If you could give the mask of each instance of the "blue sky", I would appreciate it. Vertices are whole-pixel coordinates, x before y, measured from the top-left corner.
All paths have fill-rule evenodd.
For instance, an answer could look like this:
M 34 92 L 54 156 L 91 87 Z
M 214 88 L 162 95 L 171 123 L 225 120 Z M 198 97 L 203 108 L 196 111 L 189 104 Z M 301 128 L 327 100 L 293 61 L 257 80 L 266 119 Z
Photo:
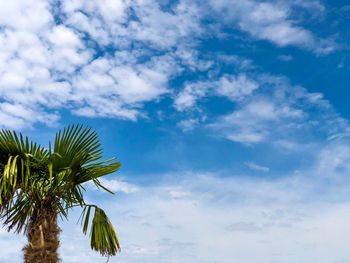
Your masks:
M 349 32 L 350 6 L 348 1 L 286 0 L 282 1 L 232 0 L 157 0 L 112 0 L 94 1 L 72 0 L 0 1 L 0 127 L 20 131 L 45 145 L 53 137 L 56 130 L 72 123 L 82 123 L 92 127 L 100 134 L 106 157 L 115 156 L 122 162 L 122 170 L 104 180 L 116 192 L 116 196 L 103 195 L 91 188 L 87 197 L 108 210 L 120 236 L 123 252 L 109 262 L 206 263 L 252 262 L 350 262 L 350 255 L 348 251 L 350 210 L 350 132 L 349 87 L 350 81 Z M 63 222 L 61 254 L 64 262 L 104 262 L 103 258 L 90 251 L 87 239 L 75 224 L 77 219 L 73 215 L 70 223 Z M 26 240 L 0 230 L 0 245 L 7 248 L 0 252 L 0 257 L 8 262 L 21 262 L 19 252 Z

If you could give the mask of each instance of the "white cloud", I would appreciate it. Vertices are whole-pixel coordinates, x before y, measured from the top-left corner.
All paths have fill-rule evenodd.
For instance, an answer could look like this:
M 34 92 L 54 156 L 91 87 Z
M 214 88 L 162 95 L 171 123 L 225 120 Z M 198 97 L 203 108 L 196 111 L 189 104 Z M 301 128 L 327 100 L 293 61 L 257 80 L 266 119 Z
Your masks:
M 65 26 L 61 25 L 54 27 L 52 33 L 51 31 L 48 38 L 52 45 L 57 46 L 61 48 L 66 48 L 64 47 L 71 46 L 76 47 L 76 46 L 80 47 L 83 45 L 81 41 L 77 35 L 70 29 Z
M 34 32 L 40 32 L 53 22 L 52 16 L 48 8 L 50 3 L 46 1 L 39 1 L 27 0 L 23 1 L 17 0 L 12 1 L 1 1 L 0 6 L 0 24 L 15 30 L 20 30 Z M 36 8 L 32 9 L 34 5 Z
M 315 12 L 319 12 L 322 5 L 318 2 L 300 4 L 301 1 L 291 2 L 263 2 L 248 0 L 250 1 L 234 0 L 236 1 L 218 0 L 210 2 L 214 9 L 221 14 L 225 13 L 225 19 L 234 26 L 239 28 L 241 30 L 247 32 L 253 37 L 259 39 L 267 40 L 277 45 L 282 47 L 290 45 L 296 46 L 312 50 L 316 53 L 328 53 L 334 50 L 337 46 L 330 40 L 318 39 L 312 32 L 296 24 L 293 20 L 291 13 L 294 5 L 307 9 L 313 8 Z
M 322 141 L 329 137 L 347 130 L 349 126 L 348 122 L 337 115 L 335 111 L 326 100 L 323 99 L 321 94 L 307 92 L 304 88 L 290 85 L 287 80 L 279 77 L 269 76 L 256 76 L 256 82 L 259 83 L 259 88 L 236 103 L 235 108 L 233 112 L 219 118 L 214 122 L 208 125 L 216 134 L 220 134 L 230 140 L 248 145 L 264 142 L 268 142 L 285 148 L 286 149 L 296 145 L 304 145 L 317 142 Z M 319 136 L 312 136 L 316 131 Z M 304 141 L 308 137 L 308 142 Z
M 350 230 L 347 222 L 350 216 L 350 204 L 348 196 L 348 182 L 335 182 L 330 184 L 316 176 L 313 169 L 298 175 L 270 181 L 262 179 L 242 178 L 220 178 L 210 175 L 187 174 L 184 180 L 174 186 L 170 182 L 163 186 L 144 188 L 135 196 L 131 198 L 132 202 L 125 200 L 129 206 L 116 213 L 126 223 L 120 226 L 120 233 L 124 239 L 125 254 L 111 260 L 117 262 L 231 262 L 234 256 L 238 262 L 270 262 L 274 260 L 281 262 L 308 262 L 312 259 L 318 262 L 333 262 L 333 260 L 349 260 L 347 253 L 347 239 L 343 233 Z M 322 198 L 314 196 L 314 192 L 323 192 Z
M 95 199 L 107 211 L 115 225 L 122 245 L 122 253 L 116 257 L 111 258 L 109 262 L 150 262 L 154 263 L 167 262 L 206 262 L 231 262 L 234 256 L 238 262 L 270 262 L 274 260 L 281 262 L 308 262 L 315 260 L 322 263 L 334 262 L 334 260 L 350 260 L 347 247 L 348 237 L 343 234 L 350 231 L 348 224 L 350 217 L 349 182 L 329 183 L 319 178 L 311 170 L 299 176 L 288 176 L 284 179 L 272 180 L 236 177 L 224 178 L 208 174 L 189 173 L 179 182 L 167 182 L 163 184 L 139 188 L 139 191 L 129 195 L 117 196 L 110 201 Z M 63 223 L 61 254 L 63 262 L 98 262 L 103 260 L 97 253 L 90 251 L 87 237 L 83 236 L 80 226 L 74 226 L 74 217 L 69 224 Z M 10 258 L 11 253 L 4 248 L 0 253 L 2 259 Z M 0 240 L 2 247 L 8 247 L 5 233 Z M 11 250 L 19 252 L 20 242 L 13 239 L 17 246 Z M 322 197 L 314 195 L 322 191 Z M 16 254 L 18 261 L 11 262 L 20 262 L 18 254 Z
M 102 184 L 112 191 L 116 193 L 121 192 L 127 194 L 135 193 L 139 191 L 139 188 L 135 185 L 131 184 L 121 180 L 113 179 L 109 179 L 101 178 L 100 181 Z
M 302 7 L 302 8 L 310 10 L 313 14 L 322 14 L 324 11 L 325 13 L 326 8 L 320 1 L 316 0 L 306 0 L 308 1 L 302 0 L 294 0 L 290 2 L 293 5 Z
M 132 42 L 138 41 L 147 43 L 157 48 L 168 49 L 182 43 L 182 40 L 192 34 L 196 34 L 200 33 L 201 29 L 198 22 L 199 17 L 197 6 L 187 1 L 181 1 L 169 12 L 163 10 L 157 1 L 145 0 L 128 1 L 128 0 L 112 2 L 108 1 L 91 2 L 85 1 L 74 1 L 68 0 L 63 2 L 63 9 L 68 17 L 67 23 L 80 31 L 88 33 L 94 39 L 99 43 L 104 45 L 111 44 L 118 46 L 128 45 Z M 137 19 L 129 18 L 131 10 Z
M 254 92 L 258 87 L 258 83 L 254 80 L 242 73 L 237 75 L 225 75 L 221 77 L 217 80 L 209 81 L 200 81 L 192 83 L 187 83 L 183 89 L 179 93 L 175 98 L 174 103 L 175 108 L 179 111 L 183 111 L 188 110 L 195 107 L 197 101 L 202 98 L 206 96 L 212 96 L 214 95 L 226 97 L 233 101 L 239 101 Z
M 319 152 L 317 160 L 315 165 L 315 169 L 318 174 L 322 174 L 323 176 L 332 178 L 336 179 L 348 176 L 350 169 L 350 153 L 349 132 L 347 135 L 340 138 L 331 139 L 329 143 Z
M 240 100 L 245 97 L 249 95 L 255 90 L 258 88 L 258 83 L 253 80 L 248 78 L 245 74 L 241 74 L 237 76 L 232 76 L 228 75 L 221 77 L 220 82 L 216 90 L 219 96 L 220 95 L 227 97 L 234 101 Z
M 194 107 L 198 99 L 204 97 L 207 93 L 211 86 L 211 83 L 207 82 L 200 82 L 202 81 L 194 83 L 187 84 L 183 90 L 176 96 L 174 103 L 175 108 L 179 111 L 183 111 L 191 108 Z
M 68 108 L 72 113 L 83 116 L 120 118 L 134 120 L 146 114 L 142 111 L 144 103 L 157 100 L 163 95 L 169 92 L 168 83 L 170 77 L 178 73 L 180 67 L 174 59 L 181 55 L 185 61 L 184 51 L 180 54 L 169 50 L 189 36 L 193 37 L 192 30 L 198 30 L 195 6 L 188 6 L 182 0 L 169 11 L 162 10 L 161 6 L 153 1 L 103 1 L 99 2 L 79 1 L 63 1 L 60 6 L 51 6 L 51 2 L 43 0 L 37 1 L 27 1 L 23 2 L 0 3 L 3 14 L 0 20 L 1 31 L 0 36 L 0 88 L 2 103 L 2 127 L 11 128 L 31 127 L 34 123 L 55 124 L 59 119 L 59 110 Z M 155 55 L 147 48 L 135 48 L 131 51 L 128 45 L 137 42 L 149 46 L 149 42 L 156 48 L 163 48 L 170 52 Z M 141 19 L 137 21 L 128 16 L 131 7 Z M 60 17 L 62 24 L 56 24 L 54 15 Z M 11 114 L 7 117 L 9 106 L 11 104 Z M 104 51 L 113 47 L 115 51 Z M 159 18 L 165 20 L 159 24 Z M 93 39 L 86 39 L 87 34 Z M 97 48 L 103 50 L 101 55 Z M 24 113 L 20 117 L 18 113 Z
M 253 162 L 245 162 L 244 164 L 250 169 L 254 171 L 261 172 L 269 172 L 270 170 L 270 168 L 265 166 L 260 165 Z
M 199 120 L 197 119 L 188 119 L 180 121 L 177 125 L 179 127 L 185 132 L 193 130 L 195 126 L 199 123 Z
M 265 142 L 294 151 L 297 145 L 300 149 L 306 149 L 306 146 L 329 137 L 343 132 L 349 129 L 348 121 L 340 117 L 328 101 L 324 99 L 322 93 L 312 93 L 300 86 L 292 86 L 285 77 L 263 74 L 241 74 L 235 75 L 226 75 L 207 81 L 187 82 L 183 89 L 179 91 L 174 100 L 174 108 L 191 116 L 187 119 L 179 122 L 178 126 L 185 131 L 190 130 L 208 120 L 206 124 L 216 135 L 224 137 L 232 141 L 249 145 Z M 200 102 L 212 96 L 220 96 L 232 101 L 233 111 L 224 115 L 208 119 L 200 120 L 200 116 L 208 110 L 201 106 Z M 304 141 L 307 136 L 309 142 Z M 317 132 L 318 136 L 312 136 Z
M 183 0 L 171 4 L 163 1 L 141 0 L 103 1 L 63 0 L 58 6 L 56 1 L 27 1 L 0 2 L 0 91 L 3 102 L 18 108 L 18 112 L 27 111 L 23 116 L 14 116 L 12 121 L 2 116 L 2 127 L 13 128 L 30 127 L 37 123 L 52 125 L 59 120 L 60 110 L 65 109 L 80 116 L 120 118 L 134 120 L 147 114 L 142 110 L 145 103 L 159 100 L 164 95 L 173 93 L 169 87 L 169 81 L 184 70 L 204 72 L 218 66 L 212 59 L 204 58 L 196 48 L 200 40 L 199 36 L 210 35 L 213 29 L 204 27 L 205 9 L 209 7 L 198 2 Z M 269 39 L 280 46 L 295 45 L 315 48 L 318 53 L 321 48 L 315 44 L 325 42 L 324 50 L 331 47 L 323 40 L 319 40 L 310 32 L 295 24 L 290 16 L 290 10 L 294 5 L 307 9 L 315 8 L 317 3 L 313 1 L 307 5 L 296 2 L 289 4 L 256 3 L 255 1 L 236 1 L 228 4 L 223 0 L 212 2 L 215 9 L 226 15 L 243 30 L 260 39 Z M 257 90 L 257 83 L 246 75 L 238 73 L 234 75 L 223 75 L 221 79 L 215 81 L 205 80 L 196 84 L 190 84 L 176 97 L 175 105 L 178 110 L 184 110 L 194 106 L 197 99 L 209 95 L 225 96 L 232 100 L 237 101 Z M 251 67 L 251 62 L 234 56 L 220 55 L 218 60 L 236 64 L 237 69 L 243 70 Z
M 232 141 L 242 143 L 248 145 L 255 143 L 258 143 L 263 141 L 266 140 L 266 133 L 265 135 L 263 131 L 252 131 L 247 129 L 243 129 L 245 130 L 235 131 L 225 135 L 227 139 L 228 139 Z
M 293 60 L 293 57 L 290 55 L 281 55 L 277 57 L 279 58 L 278 59 L 282 60 L 283 61 L 288 62 Z
M 1 3 L 1 10 L 6 13 L 0 23 L 2 30 L 0 34 L 0 48 L 1 52 L 0 61 L 0 88 L 2 103 L 2 114 L 10 114 L 13 120 L 2 118 L 2 126 L 8 128 L 29 127 L 34 123 L 40 122 L 51 125 L 57 121 L 58 115 L 54 110 L 64 104 L 71 88 L 69 82 L 63 80 L 64 76 L 71 73 L 75 67 L 79 66 L 86 62 L 90 56 L 88 51 L 82 51 L 82 43 L 74 32 L 63 26 L 56 26 L 53 21 L 53 17 L 49 9 L 49 3 L 45 1 L 13 1 L 9 3 Z
M 135 120 L 140 114 L 139 110 L 141 103 L 157 99 L 161 95 L 167 92 L 167 85 L 168 77 L 167 73 L 160 69 L 157 69 L 157 63 L 162 63 L 161 59 L 154 63 L 130 65 L 126 64 L 120 64 L 116 61 L 110 59 L 102 58 L 95 60 L 83 68 L 79 74 L 73 78 L 73 84 L 74 88 L 69 99 L 76 104 L 76 108 L 73 110 L 76 114 L 91 117 L 99 116 L 110 117 L 117 117 Z

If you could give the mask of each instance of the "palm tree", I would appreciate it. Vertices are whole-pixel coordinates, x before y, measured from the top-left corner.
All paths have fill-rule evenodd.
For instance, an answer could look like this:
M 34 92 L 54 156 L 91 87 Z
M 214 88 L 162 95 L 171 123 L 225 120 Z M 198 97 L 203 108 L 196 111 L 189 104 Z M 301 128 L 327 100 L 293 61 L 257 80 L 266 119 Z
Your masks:
M 59 234 L 60 230 L 57 222 L 58 216 L 63 219 L 67 219 L 69 210 L 74 207 L 80 207 L 82 211 L 80 220 L 85 235 L 90 227 L 91 248 L 106 256 L 112 256 L 121 250 L 117 236 L 111 223 L 103 210 L 98 206 L 86 203 L 83 194 L 86 190 L 83 185 L 91 181 L 97 188 L 113 193 L 99 182 L 100 177 L 117 171 L 121 164 L 113 159 L 101 161 L 102 155 L 101 145 L 96 132 L 81 125 L 67 126 L 63 131 L 57 132 L 53 146 L 49 142 L 49 147 L 45 148 L 14 132 L 7 130 L 0 131 L 0 217 L 9 231 L 26 234 L 29 243 L 24 247 L 24 263 L 55 263 L 59 261 L 57 250 L 59 246 Z

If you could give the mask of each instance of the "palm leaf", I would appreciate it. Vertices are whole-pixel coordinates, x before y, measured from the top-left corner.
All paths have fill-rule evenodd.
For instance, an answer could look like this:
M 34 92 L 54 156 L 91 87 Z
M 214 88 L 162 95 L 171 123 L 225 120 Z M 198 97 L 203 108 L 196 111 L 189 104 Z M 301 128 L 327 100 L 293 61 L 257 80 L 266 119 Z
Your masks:
M 82 224 L 84 221 L 83 227 L 83 231 L 86 235 L 90 219 L 90 212 L 92 207 L 95 208 L 94 218 L 92 219 L 90 236 L 91 238 L 91 248 L 99 252 L 104 256 L 112 256 L 116 255 L 116 253 L 120 252 L 121 248 L 115 231 L 112 224 L 105 213 L 102 209 L 94 205 L 86 205 L 82 213 L 81 220 Z

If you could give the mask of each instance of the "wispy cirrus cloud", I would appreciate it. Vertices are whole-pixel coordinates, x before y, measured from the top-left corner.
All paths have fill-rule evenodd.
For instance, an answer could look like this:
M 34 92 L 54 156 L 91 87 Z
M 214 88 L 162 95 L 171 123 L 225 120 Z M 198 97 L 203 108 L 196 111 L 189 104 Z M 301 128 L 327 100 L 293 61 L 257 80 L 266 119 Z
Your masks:
M 217 131 L 230 140 L 248 145 L 258 143 L 267 142 L 282 146 L 279 142 L 294 141 L 300 144 L 306 143 L 325 142 L 330 136 L 349 131 L 349 124 L 347 120 L 340 117 L 328 101 L 324 100 L 322 94 L 316 93 L 309 93 L 302 87 L 290 85 L 284 78 L 274 77 L 269 76 L 261 78 L 260 87 L 255 93 L 247 97 L 237 105 L 237 109 L 231 113 L 219 118 L 217 121 L 208 126 Z
M 258 88 L 258 83 L 251 78 L 250 78 L 244 73 L 236 75 L 225 75 L 221 77 L 217 80 L 209 81 L 202 81 L 191 83 L 187 83 L 181 91 L 176 97 L 174 101 L 174 105 L 177 110 L 182 111 L 190 109 L 195 106 L 197 101 L 203 97 L 214 96 L 221 96 L 226 97 L 233 101 L 239 101 L 243 98 L 249 95 Z
M 253 162 L 246 162 L 243 164 L 251 170 L 258 172 L 263 172 L 265 173 L 270 171 L 270 168 L 265 166 L 260 165 Z
M 220 13 L 224 13 L 226 22 L 239 29 L 248 33 L 254 38 L 269 41 L 281 47 L 290 46 L 295 46 L 311 50 L 318 54 L 326 54 L 335 50 L 337 46 L 332 40 L 319 38 L 310 31 L 294 21 L 292 14 L 295 6 L 310 10 L 314 13 L 323 12 L 324 8 L 320 2 L 316 1 L 306 1 L 302 3 L 299 1 L 274 1 L 270 2 L 248 1 L 235 0 L 235 1 L 220 0 L 210 1 L 213 8 Z
M 292 85 L 287 78 L 265 74 L 249 72 L 245 74 L 219 76 L 212 81 L 187 83 L 175 98 L 175 107 L 178 111 L 191 112 L 197 108 L 200 116 L 203 109 L 200 109 L 199 102 L 204 98 L 215 96 L 223 97 L 231 101 L 235 109 L 227 114 L 210 119 L 206 119 L 205 125 L 216 134 L 229 140 L 247 145 L 267 142 L 271 144 L 292 150 L 293 146 L 325 141 L 328 138 L 349 131 L 349 122 L 340 116 L 329 102 L 323 98 L 322 93 L 312 93 L 300 86 Z M 203 124 L 198 118 L 191 127 Z M 192 119 L 196 120 L 192 115 Z

